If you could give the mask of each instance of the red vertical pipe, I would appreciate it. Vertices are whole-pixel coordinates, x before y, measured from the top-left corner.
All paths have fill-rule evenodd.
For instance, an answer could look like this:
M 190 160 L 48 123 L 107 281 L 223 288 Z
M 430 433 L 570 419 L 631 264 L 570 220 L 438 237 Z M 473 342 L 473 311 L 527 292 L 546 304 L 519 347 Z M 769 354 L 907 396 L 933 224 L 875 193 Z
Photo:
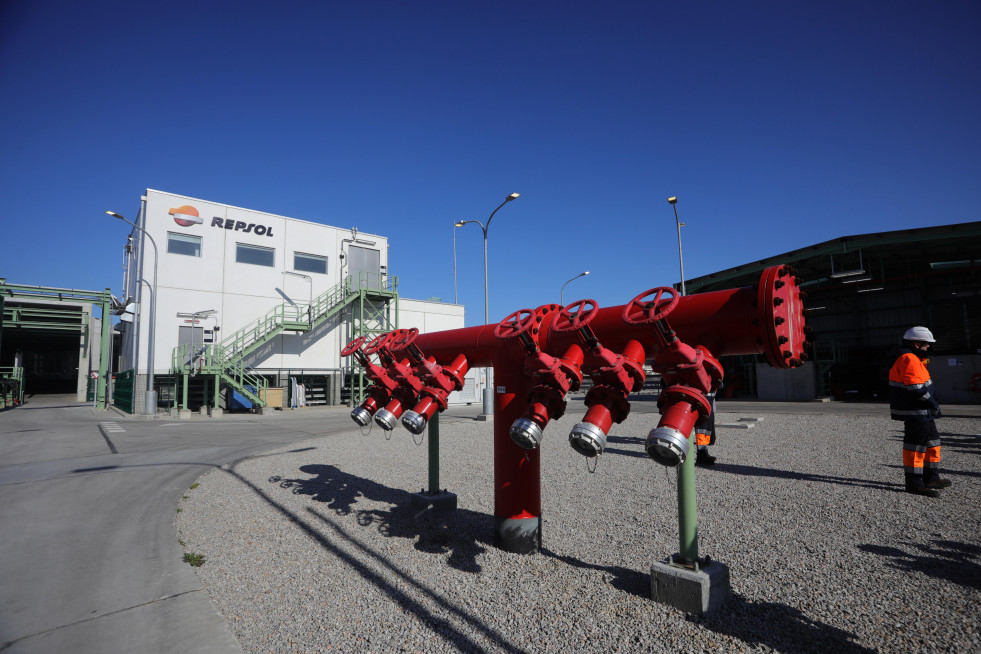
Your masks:
M 537 552 L 541 546 L 541 497 L 539 449 L 525 450 L 514 443 L 509 434 L 512 423 L 523 415 L 526 408 L 526 398 L 531 387 L 531 380 L 524 375 L 520 366 L 515 366 L 509 348 L 501 348 L 503 354 L 498 357 L 494 368 L 495 390 L 494 445 L 495 545 L 508 552 L 525 554 Z

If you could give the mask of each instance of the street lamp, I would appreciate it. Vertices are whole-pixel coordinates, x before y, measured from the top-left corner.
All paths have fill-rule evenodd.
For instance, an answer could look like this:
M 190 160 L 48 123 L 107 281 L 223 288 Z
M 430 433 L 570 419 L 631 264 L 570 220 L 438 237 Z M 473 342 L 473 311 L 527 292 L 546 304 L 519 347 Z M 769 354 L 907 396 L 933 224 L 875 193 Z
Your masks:
M 154 386 L 155 382 L 154 377 L 155 318 L 157 295 L 157 287 L 159 255 L 155 241 L 145 229 L 126 219 L 120 214 L 108 210 L 105 213 L 124 222 L 141 231 L 150 241 L 153 247 L 155 256 L 154 267 L 154 277 L 152 288 L 149 319 L 150 323 L 148 342 L 148 370 L 147 389 L 145 393 L 145 413 L 149 415 L 155 415 L 157 411 L 157 396 Z
M 456 232 L 456 228 L 463 226 L 466 222 L 461 220 L 453 224 L 453 246 L 454 268 L 454 304 L 458 304 L 457 281 L 457 267 L 456 244 L 456 240 L 455 236 Z
M 666 199 L 673 206 L 676 219 L 678 240 L 679 255 L 680 273 L 681 278 L 680 283 L 680 295 L 683 296 L 686 294 L 685 287 L 685 281 L 682 255 L 681 232 L 681 227 L 685 225 L 685 223 L 681 223 L 679 219 L 676 205 L 678 200 L 677 196 L 673 196 Z
M 565 307 L 563 298 L 565 286 L 572 281 L 581 277 L 589 275 L 590 273 L 589 271 L 585 271 L 570 279 L 564 283 L 560 292 L 560 306 Z
M 490 215 L 487 221 L 486 225 L 477 220 L 463 220 L 455 224 L 455 228 L 470 223 L 475 223 L 479 225 L 483 232 L 484 258 L 485 302 L 485 324 L 489 324 L 488 270 L 487 259 L 487 235 L 491 220 L 499 209 L 509 202 L 516 199 L 521 195 L 518 193 L 511 193 L 505 199 Z M 491 372 L 489 382 L 483 393 L 483 410 L 485 415 L 493 415 L 493 401 L 492 374 Z

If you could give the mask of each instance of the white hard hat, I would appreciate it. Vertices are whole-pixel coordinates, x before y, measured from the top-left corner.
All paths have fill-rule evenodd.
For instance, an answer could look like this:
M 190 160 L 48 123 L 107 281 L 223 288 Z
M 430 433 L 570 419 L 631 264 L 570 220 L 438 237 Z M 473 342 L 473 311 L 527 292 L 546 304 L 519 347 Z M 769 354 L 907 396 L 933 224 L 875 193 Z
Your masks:
M 915 326 L 906 331 L 903 336 L 903 340 L 933 343 L 936 342 L 930 330 L 922 326 Z

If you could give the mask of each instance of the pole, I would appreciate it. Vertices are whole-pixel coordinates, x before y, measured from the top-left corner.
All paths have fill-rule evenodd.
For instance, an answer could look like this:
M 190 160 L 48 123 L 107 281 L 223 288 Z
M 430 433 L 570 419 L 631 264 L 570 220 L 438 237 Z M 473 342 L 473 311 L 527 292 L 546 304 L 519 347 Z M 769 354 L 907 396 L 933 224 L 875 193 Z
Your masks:
M 456 242 L 455 235 L 457 226 L 455 222 L 453 225 L 453 251 L 454 273 L 454 304 L 458 304 L 457 279 L 457 265 Z
M 672 204 L 676 219 L 678 240 L 679 258 L 681 283 L 680 294 L 682 296 L 686 295 L 685 286 L 685 280 L 683 264 L 681 233 L 681 224 L 679 219 L 675 200 Z
M 429 461 L 429 492 L 432 494 L 439 494 L 439 417 L 440 413 L 438 410 L 430 419 L 428 423 L 428 429 L 429 445 L 428 449 Z
M 697 518 L 694 456 L 687 456 L 685 462 L 679 467 L 677 480 L 678 496 L 679 541 L 680 564 L 689 564 L 698 560 Z M 695 430 L 689 436 L 689 452 L 695 452 Z

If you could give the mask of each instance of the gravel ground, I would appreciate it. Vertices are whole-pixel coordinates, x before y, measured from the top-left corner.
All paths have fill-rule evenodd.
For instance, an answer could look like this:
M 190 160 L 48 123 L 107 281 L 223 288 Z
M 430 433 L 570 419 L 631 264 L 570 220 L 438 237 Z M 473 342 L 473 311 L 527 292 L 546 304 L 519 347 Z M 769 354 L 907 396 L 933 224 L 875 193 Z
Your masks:
M 593 473 L 567 443 L 568 430 L 583 414 L 573 413 L 547 427 L 542 450 L 543 551 L 537 555 L 511 555 L 493 547 L 492 427 L 487 423 L 444 416 L 441 425 L 441 485 L 459 496 L 459 510 L 438 522 L 412 516 L 407 495 L 427 485 L 427 449 L 400 426 L 387 441 L 379 427 L 366 436 L 357 430 L 307 441 L 207 473 L 181 503 L 175 526 L 188 551 L 206 556 L 198 574 L 246 652 L 871 652 L 981 652 L 981 418 L 945 418 L 938 423 L 943 439 L 942 472 L 955 483 L 938 500 L 902 493 L 901 424 L 882 417 L 748 413 L 718 415 L 721 423 L 752 415 L 763 419 L 752 429 L 721 428 L 712 452 L 720 458 L 716 467 L 697 469 L 699 552 L 730 566 L 731 596 L 725 607 L 709 617 L 696 617 L 650 600 L 650 566 L 678 550 L 676 473 L 648 459 L 642 441 L 658 416 L 635 414 L 612 429 L 609 447 Z

